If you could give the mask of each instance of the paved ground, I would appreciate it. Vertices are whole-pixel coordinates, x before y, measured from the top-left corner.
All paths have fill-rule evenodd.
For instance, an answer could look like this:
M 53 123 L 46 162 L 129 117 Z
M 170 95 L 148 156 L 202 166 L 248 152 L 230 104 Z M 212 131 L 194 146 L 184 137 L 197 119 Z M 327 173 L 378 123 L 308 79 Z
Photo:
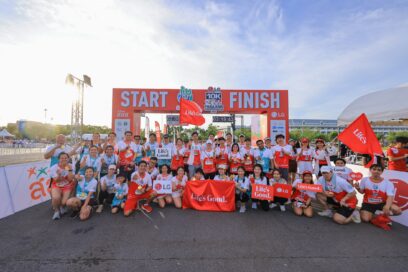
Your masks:
M 16 154 L 4 155 L 0 155 L 0 166 L 4 166 L 8 165 L 24 163 L 40 161 L 44 160 L 44 154 L 43 152 L 41 153 L 32 153 Z
M 387 232 L 367 224 L 343 226 L 336 225 L 326 218 L 317 217 L 310 219 L 297 217 L 289 211 L 282 213 L 278 211 L 250 211 L 244 214 L 200 212 L 190 210 L 182 211 L 170 207 L 163 210 L 155 209 L 152 216 L 154 224 L 139 212 L 130 218 L 125 218 L 121 215 L 112 215 L 107 212 L 92 217 L 89 221 L 83 222 L 66 217 L 59 221 L 51 221 L 51 213 L 48 202 L 0 220 L 0 271 L 123 271 L 304 271 L 408 271 L 408 228 L 395 224 L 392 231 Z

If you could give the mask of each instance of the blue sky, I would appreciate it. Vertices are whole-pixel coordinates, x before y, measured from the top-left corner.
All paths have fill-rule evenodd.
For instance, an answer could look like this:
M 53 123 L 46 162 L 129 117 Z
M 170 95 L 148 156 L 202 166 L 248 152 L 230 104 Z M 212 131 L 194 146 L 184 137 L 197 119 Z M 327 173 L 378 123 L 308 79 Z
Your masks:
M 64 84 L 65 74 L 72 73 L 77 75 L 88 74 L 92 77 L 94 87 L 86 92 L 85 123 L 111 125 L 111 91 L 113 87 L 158 87 L 178 88 L 182 85 L 192 88 L 206 88 L 211 85 L 223 88 L 250 89 L 288 89 L 290 94 L 290 118 L 336 118 L 343 109 L 356 98 L 373 91 L 408 83 L 408 1 L 141 1 L 122 1 L 106 0 L 90 1 L 0 0 L 0 55 L 1 93 L 7 93 L 8 99 L 1 99 L 0 126 L 21 119 L 44 121 L 44 108 L 48 108 L 48 116 L 56 123 L 69 123 L 71 91 Z

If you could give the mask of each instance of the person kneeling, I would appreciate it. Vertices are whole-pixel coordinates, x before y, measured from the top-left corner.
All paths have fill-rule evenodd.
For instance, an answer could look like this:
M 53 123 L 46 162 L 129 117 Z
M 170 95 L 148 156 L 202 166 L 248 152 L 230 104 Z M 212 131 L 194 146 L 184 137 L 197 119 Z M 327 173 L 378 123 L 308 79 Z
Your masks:
M 113 188 L 114 194 L 114 195 L 111 206 L 111 212 L 114 214 L 118 212 L 119 210 L 124 208 L 125 203 L 128 192 L 128 185 L 126 182 L 126 178 L 125 174 L 120 174 L 116 175 L 116 183 Z
M 176 208 L 182 208 L 182 198 L 184 191 L 184 187 L 186 186 L 187 178 L 183 167 L 179 167 L 177 170 L 177 174 L 176 176 L 172 178 L 172 196 L 173 202 Z
M 302 180 L 299 179 L 294 181 L 293 185 L 294 191 L 292 195 L 292 201 L 293 201 L 292 205 L 294 213 L 299 216 L 305 215 L 307 217 L 312 217 L 313 215 L 313 207 L 312 209 L 311 204 L 312 198 L 316 197 L 314 192 L 302 190 L 297 190 L 297 185 L 300 183 L 309 184 L 313 184 L 313 176 L 311 171 L 303 171 L 302 178 Z
M 281 173 L 279 169 L 274 169 L 272 172 L 272 177 L 269 181 L 269 184 L 272 185 L 277 184 L 275 183 L 282 184 L 287 184 L 287 182 L 283 177 L 282 179 Z M 282 212 L 286 211 L 285 204 L 288 200 L 287 198 L 279 197 L 274 197 L 273 201 L 271 202 L 269 206 L 270 208 L 274 208 L 279 204 L 280 209 Z
M 137 209 L 140 201 L 146 200 L 146 203 L 141 206 L 141 209 L 149 213 L 152 211 L 152 206 L 151 208 L 150 203 L 157 194 L 152 190 L 152 181 L 151 177 L 147 172 L 147 164 L 145 161 L 141 161 L 138 166 L 138 170 L 132 174 L 128 192 L 128 197 L 125 203 L 124 208 L 124 215 L 127 216 L 131 215 L 131 213 Z
M 237 172 L 237 176 L 234 177 L 233 181 L 235 182 L 236 192 L 235 191 L 236 196 L 236 198 L 235 196 L 236 201 L 240 201 L 240 213 L 244 213 L 246 210 L 246 203 L 249 199 L 249 195 L 248 194 L 250 187 L 250 183 L 249 179 L 245 175 L 245 169 L 243 166 L 239 166 Z
M 71 208 L 74 212 L 74 215 L 77 215 L 79 211 L 79 216 L 80 220 L 85 220 L 89 218 L 91 214 L 92 208 L 94 206 L 98 203 L 95 198 L 95 193 L 97 189 L 97 181 L 94 177 L 94 171 L 92 167 L 87 167 L 85 170 L 85 176 L 79 175 L 76 176 L 78 183 L 76 189 L 76 196 L 70 198 L 67 202 L 67 206 Z

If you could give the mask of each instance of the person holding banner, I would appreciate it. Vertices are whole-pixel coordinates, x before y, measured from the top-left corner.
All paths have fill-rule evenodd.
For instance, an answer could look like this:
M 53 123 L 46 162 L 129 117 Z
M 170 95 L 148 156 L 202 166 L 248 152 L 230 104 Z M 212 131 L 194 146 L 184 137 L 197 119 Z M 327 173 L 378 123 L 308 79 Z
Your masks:
M 183 167 L 179 167 L 177 170 L 177 174 L 176 176 L 172 178 L 172 199 L 175 206 L 177 208 L 181 209 L 182 207 L 182 198 L 181 200 L 184 190 L 185 185 L 186 187 L 187 177 Z
M 355 210 L 357 203 L 356 193 L 352 185 L 342 178 L 334 174 L 332 168 L 329 166 L 322 166 L 320 170 L 323 176 L 318 179 L 317 184 L 322 185 L 323 191 L 322 193 L 317 193 L 317 200 L 322 204 L 325 209 L 321 212 L 317 213 L 321 216 L 333 217 L 333 221 L 339 224 L 347 224 L 353 221 L 356 223 L 360 223 L 360 215 L 358 210 Z M 334 208 L 334 215 L 330 208 L 329 210 L 329 205 Z
M 293 210 L 296 215 L 300 216 L 304 215 L 310 218 L 313 216 L 313 209 L 311 205 L 311 201 L 316 198 L 315 192 L 297 189 L 298 184 L 313 184 L 313 175 L 311 171 L 303 171 L 302 175 L 302 179 L 298 179 L 294 181 L 293 185 L 292 204 Z
M 156 135 L 155 133 L 150 133 L 149 136 L 149 141 L 145 143 L 144 148 L 146 158 L 147 157 L 152 157 L 156 156 L 156 149 L 158 146 Z
M 94 177 L 94 171 L 93 167 L 87 167 L 85 170 L 85 175 L 77 175 L 76 178 L 78 182 L 76 188 L 76 193 L 75 197 L 69 198 L 67 202 L 67 206 L 70 207 L 73 211 L 72 217 L 76 217 L 79 212 L 79 217 L 81 221 L 88 219 L 91 214 L 93 206 L 97 205 L 97 202 L 95 194 L 97 190 L 97 186 L 98 182 Z
M 258 164 L 255 164 L 254 169 L 254 173 L 253 182 L 251 179 L 251 184 L 256 184 L 269 185 L 269 181 L 268 180 L 264 175 L 262 165 Z M 262 210 L 267 211 L 269 210 L 269 202 L 266 200 L 264 200 L 252 199 L 252 209 L 257 209 L 257 206 L 260 205 L 262 209 Z
M 265 174 L 270 172 L 270 169 L 273 169 L 273 154 L 271 150 L 272 149 L 269 149 L 265 148 L 264 143 L 262 140 L 257 140 L 256 143 L 258 147 L 259 148 L 254 151 L 255 160 L 256 158 L 256 163 L 260 165 L 262 168 L 262 172 Z
M 310 147 L 309 143 L 309 139 L 305 138 L 301 138 L 301 147 L 297 149 L 297 155 L 298 173 L 301 174 L 306 171 L 309 172 L 313 172 L 313 166 L 312 162 L 313 160 L 314 150 Z
M 185 149 L 183 145 L 183 142 L 181 138 L 177 138 L 175 147 L 174 145 L 171 152 L 172 156 L 170 167 L 173 173 L 173 175 L 176 175 L 177 173 L 177 169 L 180 167 L 184 167 L 184 159 Z
M 279 184 L 287 184 L 287 181 L 283 178 L 279 169 L 273 169 L 272 172 L 272 178 L 268 180 L 270 185 Z M 282 212 L 286 211 L 285 204 L 288 200 L 287 198 L 279 197 L 275 196 L 273 200 L 270 204 L 269 206 L 271 209 L 276 207 L 279 203 L 279 207 Z
M 145 200 L 147 201 L 141 207 L 144 211 L 149 213 L 153 210 L 150 204 L 152 200 L 156 195 L 154 190 L 152 190 L 152 181 L 151 177 L 147 171 L 147 164 L 145 161 L 141 161 L 138 166 L 138 170 L 132 174 L 128 192 L 128 197 L 125 203 L 124 208 L 124 216 L 128 217 L 137 209 L 140 201 Z
M 203 170 L 200 168 L 198 168 L 195 173 L 194 177 L 191 179 L 194 180 L 204 181 L 205 179 Z
M 132 141 L 132 137 L 133 133 L 130 131 L 126 131 L 124 134 L 124 140 L 119 142 L 118 144 L 119 158 L 119 172 L 125 175 L 127 180 L 130 180 L 131 176 L 135 169 L 135 164 L 134 160 L 137 152 L 137 148 L 136 144 Z
M 172 182 L 173 178 L 172 173 L 171 175 L 170 169 L 168 165 L 165 164 L 160 167 L 160 174 L 157 176 L 156 181 L 165 181 Z M 164 208 L 166 204 L 171 204 L 172 202 L 172 195 L 170 194 L 157 194 L 157 201 L 160 207 L 160 208 Z
M 120 174 L 116 175 L 116 183 L 114 186 L 114 197 L 112 201 L 111 210 L 112 214 L 116 214 L 119 210 L 119 209 L 123 209 L 124 207 L 128 192 L 128 185 L 126 181 L 126 178 L 124 174 Z
M 275 140 L 277 144 L 271 148 L 274 162 L 274 167 L 279 170 L 281 174 L 283 179 L 287 181 L 289 180 L 289 160 L 291 159 L 293 146 L 292 148 L 292 146 L 285 143 L 285 137 L 283 134 L 280 134 L 276 135 Z
M 192 133 L 192 141 L 190 149 L 190 154 L 188 160 L 189 179 L 190 177 L 191 179 L 194 175 L 196 170 L 201 167 L 201 153 L 202 147 L 198 139 L 198 131 L 197 133 L 196 131 Z
M 321 171 L 320 170 L 321 167 L 330 165 L 330 159 L 328 151 L 326 149 L 325 143 L 323 139 L 318 138 L 315 143 L 316 145 L 316 150 L 314 151 L 314 155 L 313 157 L 315 161 L 314 172 L 314 173 L 317 177 L 321 177 L 322 175 Z
M 214 177 L 214 180 L 219 181 L 230 181 L 230 177 L 228 176 L 226 172 L 227 172 L 227 166 L 224 164 L 221 164 L 217 165 L 218 170 L 218 174 Z
M 245 169 L 243 166 L 239 166 L 237 170 L 237 175 L 235 176 L 233 180 L 235 183 L 236 190 L 235 194 L 235 198 L 236 202 L 240 201 L 240 208 L 239 212 L 243 214 L 246 210 L 246 202 L 248 202 L 249 198 L 248 191 L 249 193 L 250 187 L 250 183 L 249 179 L 245 175 Z
M 216 147 L 215 153 L 216 157 L 216 163 L 217 169 L 219 165 L 225 165 L 226 167 L 228 166 L 229 150 L 225 144 L 225 138 L 221 137 L 217 140 L 219 141 L 219 145 L 220 146 Z
M 140 135 L 136 135 L 134 136 L 135 150 L 135 157 L 134 159 L 135 165 L 138 165 L 141 160 L 142 162 L 143 156 L 143 145 L 141 143 L 141 137 Z
M 239 145 L 237 143 L 233 143 L 235 144 L 232 144 L 231 151 L 229 155 L 229 164 L 230 174 L 235 175 L 237 174 L 238 167 L 242 165 L 242 157 L 240 151 Z
M 60 217 L 66 213 L 66 204 L 75 186 L 73 167 L 69 162 L 69 156 L 66 152 L 62 152 L 57 156 L 58 163 L 54 165 L 50 168 L 51 186 L 51 196 L 52 206 L 54 213 L 52 219 L 55 220 L 60 219 Z
M 173 143 L 171 143 L 169 139 L 169 135 L 168 134 L 164 134 L 163 137 L 163 143 L 158 145 L 160 148 L 164 148 L 168 150 L 168 155 L 169 153 L 171 157 L 171 153 L 174 147 Z M 171 158 L 169 159 L 160 159 L 159 158 L 158 163 L 159 168 L 160 166 L 165 164 L 170 165 L 171 163 Z M 156 156 L 158 155 L 157 153 Z
M 205 179 L 213 179 L 216 173 L 215 162 L 215 153 L 213 149 L 213 144 L 211 140 L 207 140 L 206 144 L 206 148 L 201 153 L 201 161 Z
M 242 147 L 244 148 L 240 148 L 242 159 L 243 157 L 243 165 L 247 175 L 253 173 L 254 161 L 254 150 L 251 146 L 251 140 L 250 138 L 246 138 L 245 141 L 245 145 Z
M 394 204 L 393 203 L 395 192 L 394 184 L 390 180 L 386 179 L 381 176 L 384 170 L 383 166 L 376 164 L 372 164 L 370 167 L 370 172 L 371 176 L 363 178 L 360 183 L 355 183 L 355 188 L 362 194 L 364 194 L 363 203 L 360 211 L 361 217 L 362 222 L 370 222 L 373 218 L 375 214 L 379 211 L 383 213 L 388 216 L 391 215 L 401 215 L 401 208 Z

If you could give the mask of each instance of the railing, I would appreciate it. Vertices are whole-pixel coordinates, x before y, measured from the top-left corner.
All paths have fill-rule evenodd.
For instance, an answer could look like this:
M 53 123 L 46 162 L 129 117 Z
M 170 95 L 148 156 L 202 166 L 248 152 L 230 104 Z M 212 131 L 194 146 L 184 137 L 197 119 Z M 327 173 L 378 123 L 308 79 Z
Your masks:
M 38 153 L 44 153 L 46 148 L 46 144 L 38 143 L 24 143 L 20 144 L 16 143 L 15 144 L 9 143 L 3 143 L 1 144 L 0 145 L 0 156 L 15 155 L 21 154 Z

